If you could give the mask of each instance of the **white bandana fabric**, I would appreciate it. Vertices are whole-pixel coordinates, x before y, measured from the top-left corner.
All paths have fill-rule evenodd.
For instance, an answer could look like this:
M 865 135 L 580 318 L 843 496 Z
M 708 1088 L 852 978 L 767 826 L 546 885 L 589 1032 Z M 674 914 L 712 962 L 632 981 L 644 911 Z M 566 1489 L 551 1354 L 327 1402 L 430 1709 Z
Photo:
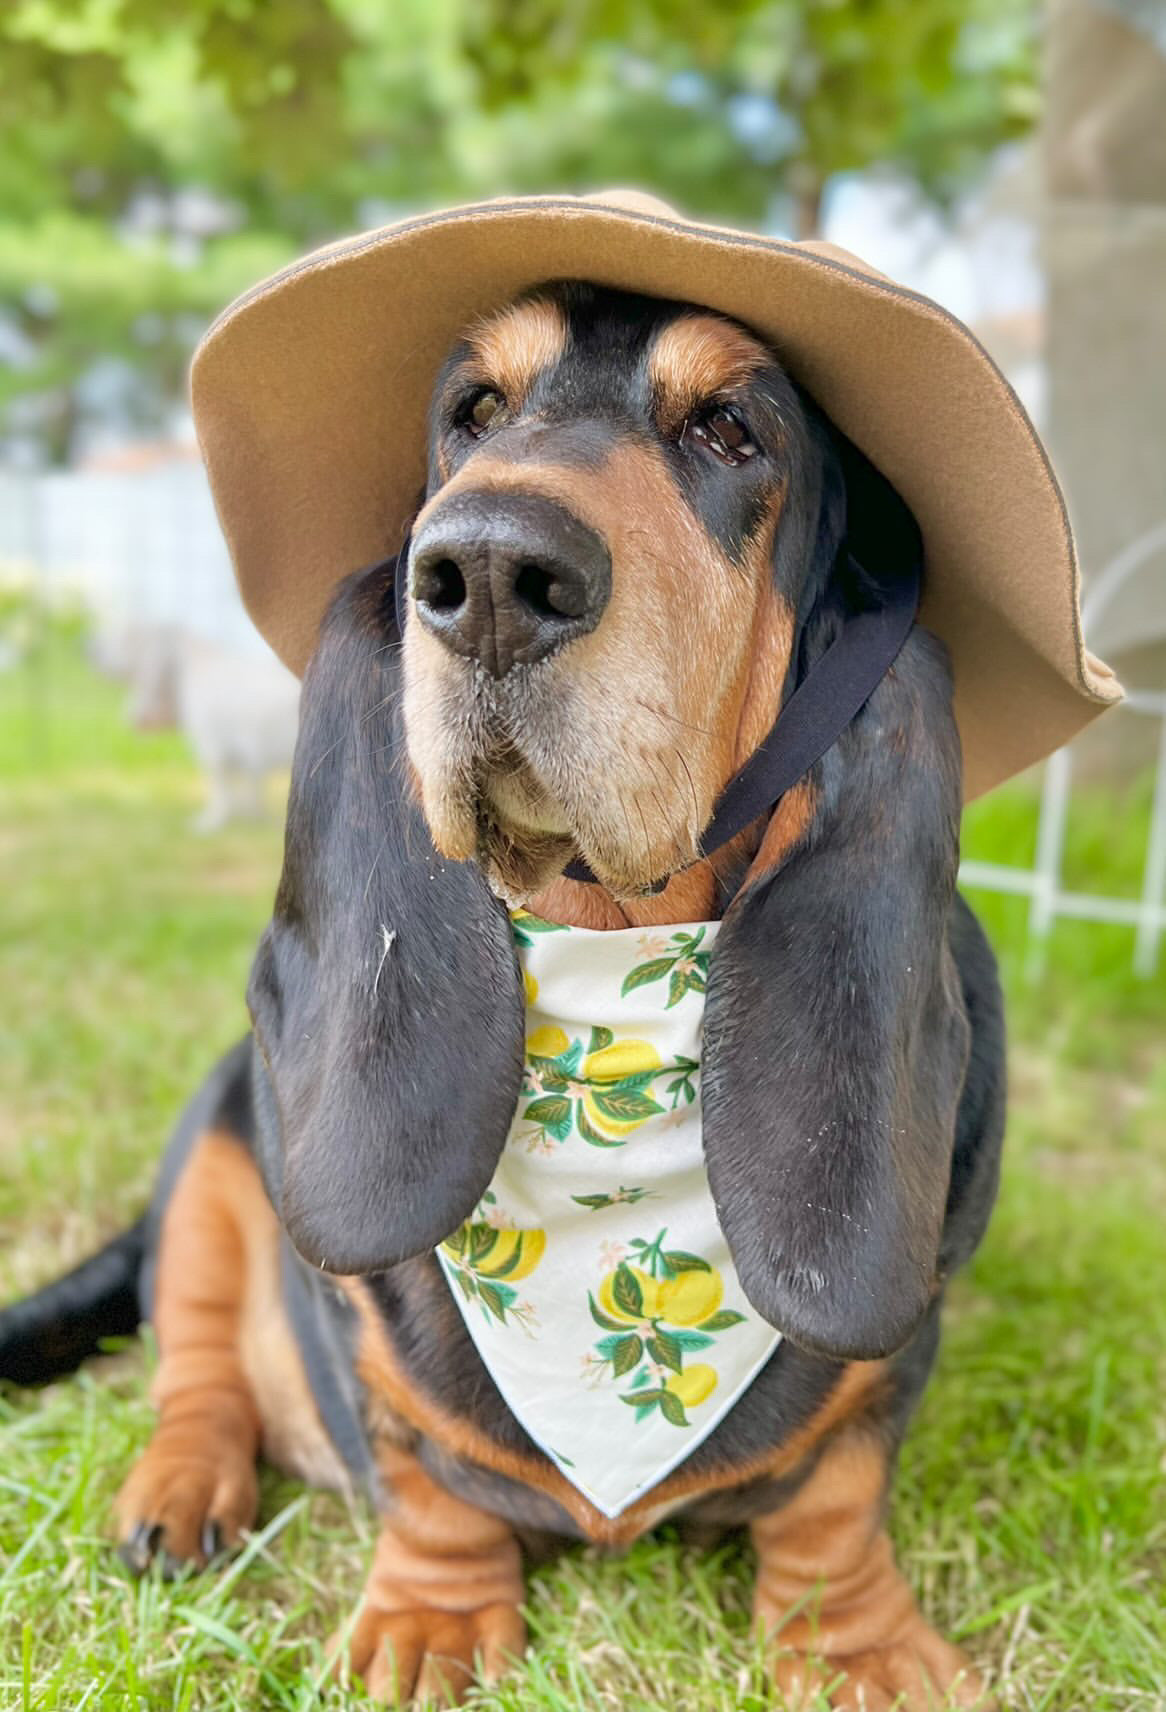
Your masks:
M 552 924 L 520 911 L 511 918 L 526 988 L 527 1034 L 522 1095 L 495 1176 L 473 1216 L 436 1251 L 477 1349 L 511 1411 L 567 1478 L 607 1517 L 616 1517 L 682 1462 L 714 1429 L 772 1354 L 781 1336 L 752 1309 L 739 1285 L 715 1211 L 703 1157 L 700 1096 L 700 1045 L 706 978 L 717 922 L 598 932 Z

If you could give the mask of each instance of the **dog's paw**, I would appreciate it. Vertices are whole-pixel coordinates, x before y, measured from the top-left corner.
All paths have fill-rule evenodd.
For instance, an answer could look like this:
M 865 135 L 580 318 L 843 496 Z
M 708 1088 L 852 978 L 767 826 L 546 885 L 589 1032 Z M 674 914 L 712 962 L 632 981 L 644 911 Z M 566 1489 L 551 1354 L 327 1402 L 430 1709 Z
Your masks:
M 136 1574 L 142 1574 L 156 1561 L 167 1579 L 188 1567 L 203 1568 L 214 1557 L 236 1545 L 242 1532 L 254 1522 L 258 1504 L 258 1486 L 254 1462 L 228 1446 L 217 1456 L 209 1447 L 205 1457 L 171 1453 L 163 1441 L 156 1437 L 135 1465 L 114 1503 L 119 1557 Z
M 370 1696 L 388 1705 L 402 1705 L 414 1700 L 455 1707 L 476 1677 L 487 1682 L 499 1678 L 522 1653 L 525 1642 L 525 1625 L 518 1607 L 506 1601 L 463 1612 L 428 1609 L 386 1611 L 366 1603 L 358 1613 L 345 1649 L 350 1671 L 362 1679 Z
M 996 1712 L 996 1702 L 989 1696 L 984 1681 L 965 1655 L 918 1618 L 906 1634 L 886 1646 L 846 1656 L 820 1656 L 777 1650 L 772 1661 L 772 1674 L 788 1712 L 815 1712 L 824 1705 L 841 1712 L 949 1712 L 955 1708 L 978 1712 Z

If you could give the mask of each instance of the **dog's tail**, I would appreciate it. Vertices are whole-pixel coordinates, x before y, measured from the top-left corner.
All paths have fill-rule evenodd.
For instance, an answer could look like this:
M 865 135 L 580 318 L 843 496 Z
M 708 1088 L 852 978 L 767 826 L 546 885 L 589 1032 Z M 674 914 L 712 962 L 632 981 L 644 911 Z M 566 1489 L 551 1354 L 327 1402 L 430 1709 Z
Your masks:
M 103 1339 L 134 1334 L 141 1320 L 138 1284 L 145 1258 L 147 1214 L 67 1274 L 0 1311 L 0 1379 L 24 1386 L 39 1385 L 74 1371 L 100 1348 Z

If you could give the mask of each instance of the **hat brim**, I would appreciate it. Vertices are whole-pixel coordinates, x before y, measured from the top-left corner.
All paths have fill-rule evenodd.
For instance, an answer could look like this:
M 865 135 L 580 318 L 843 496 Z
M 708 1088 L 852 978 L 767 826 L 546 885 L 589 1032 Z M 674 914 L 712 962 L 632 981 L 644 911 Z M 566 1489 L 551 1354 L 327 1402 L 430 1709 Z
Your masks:
M 1078 569 L 1064 503 L 1040 441 L 1012 389 L 967 327 L 932 301 L 899 286 L 835 247 L 755 236 L 590 199 L 548 197 L 489 202 L 413 219 L 319 250 L 238 299 L 211 328 L 195 356 L 191 386 L 197 431 L 245 605 L 260 631 L 293 672 L 303 672 L 331 592 L 340 578 L 400 547 L 425 483 L 427 402 L 439 367 L 468 324 L 539 282 L 569 278 L 703 305 L 741 320 L 769 342 L 794 377 L 899 490 L 919 522 L 925 546 L 924 621 L 950 648 L 969 799 L 1043 757 L 1122 696 L 1111 670 L 1086 651 L 1081 631 Z

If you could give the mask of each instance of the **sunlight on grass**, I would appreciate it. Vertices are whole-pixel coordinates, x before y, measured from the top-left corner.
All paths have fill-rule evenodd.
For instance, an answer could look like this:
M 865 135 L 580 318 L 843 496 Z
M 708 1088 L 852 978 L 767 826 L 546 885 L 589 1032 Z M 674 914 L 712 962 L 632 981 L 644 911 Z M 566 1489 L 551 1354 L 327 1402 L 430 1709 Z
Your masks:
M 952 1289 L 941 1360 L 904 1453 L 892 1521 L 904 1564 L 931 1618 L 995 1674 L 1003 1706 L 1033 1712 L 1141 1712 L 1165 1705 L 1166 1627 L 1159 1595 L 1166 1566 L 1166 1525 L 1161 1498 L 1166 1290 L 1161 1233 L 1166 1212 L 1166 1076 L 1160 1056 L 1164 985 L 1132 975 L 1130 932 L 1059 924 L 1041 980 L 1025 976 L 1024 903 L 973 893 L 1003 956 L 1014 1031 L 1012 1118 L 1000 1208 L 981 1254 Z M 92 676 L 61 646 L 35 686 L 18 673 L 0 677 L 0 918 L 6 1015 L 0 1050 L 0 1294 L 26 1289 L 70 1263 L 140 1209 L 169 1126 L 214 1056 L 247 1026 L 241 994 L 253 943 L 269 911 L 281 847 L 278 824 L 240 826 L 201 840 L 187 830 L 200 793 L 178 738 L 127 733 L 118 690 Z M 352 1698 L 325 1684 L 327 1636 L 344 1622 L 358 1593 L 374 1536 L 369 1516 L 269 1475 L 249 1561 L 200 1580 L 128 1582 L 105 1542 L 110 1499 L 151 1425 L 138 1346 L 65 1384 L 0 1401 L 0 1707 L 192 1712 L 340 1707 Z M 699 1712 L 775 1707 L 749 1627 L 749 1554 L 739 1542 L 697 1551 L 666 1531 L 617 1560 L 577 1549 L 530 1577 L 531 1651 L 518 1676 L 472 1701 L 495 1712 Z M 1071 883 L 1106 891 L 1136 888 L 1148 802 L 1142 782 L 1125 794 L 1083 792 L 1070 850 Z M 967 852 L 992 860 L 1027 861 L 1036 824 L 1032 788 L 1023 781 L 971 810 Z

